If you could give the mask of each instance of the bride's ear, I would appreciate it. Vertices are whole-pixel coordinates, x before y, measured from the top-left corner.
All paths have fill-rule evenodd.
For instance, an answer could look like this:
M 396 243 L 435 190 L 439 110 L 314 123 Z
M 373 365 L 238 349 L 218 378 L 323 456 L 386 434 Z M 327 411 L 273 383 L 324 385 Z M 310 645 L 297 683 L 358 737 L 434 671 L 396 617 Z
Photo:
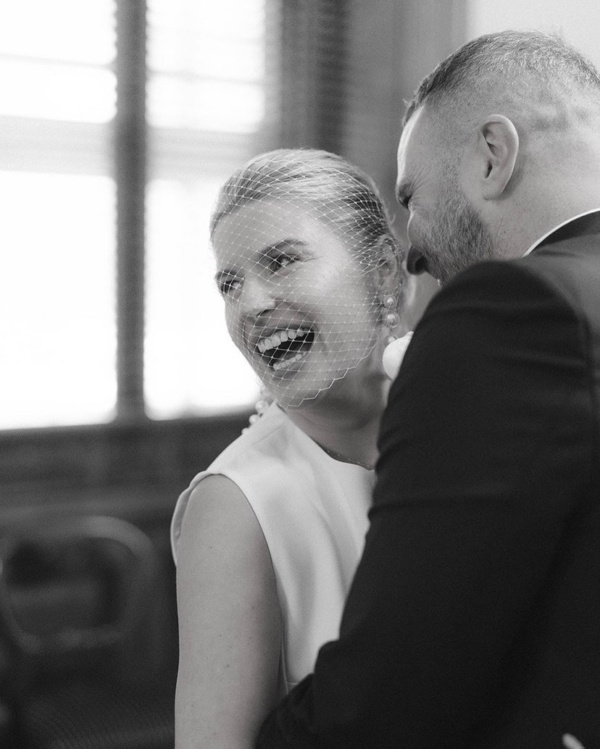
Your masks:
M 386 234 L 378 238 L 375 250 L 379 258 L 376 269 L 377 277 L 377 287 L 382 298 L 387 295 L 391 295 L 397 298 L 401 297 L 401 287 L 403 283 L 404 270 L 402 269 L 396 242 L 390 235 Z
M 392 298 L 396 304 L 394 310 L 398 315 L 399 319 L 394 331 L 394 336 L 401 337 L 410 329 L 409 316 L 406 314 L 414 300 L 416 287 L 414 277 L 407 273 L 405 265 L 402 261 L 397 242 L 394 238 L 388 235 L 382 235 L 378 241 L 379 254 L 380 258 L 377 265 L 377 280 L 378 292 L 383 305 L 385 299 Z

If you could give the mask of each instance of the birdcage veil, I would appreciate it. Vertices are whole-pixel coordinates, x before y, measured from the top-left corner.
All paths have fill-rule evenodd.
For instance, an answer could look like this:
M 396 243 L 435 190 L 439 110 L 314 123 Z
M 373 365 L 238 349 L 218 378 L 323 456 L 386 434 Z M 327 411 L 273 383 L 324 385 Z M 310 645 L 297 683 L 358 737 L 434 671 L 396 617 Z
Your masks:
M 225 314 L 229 333 L 256 373 L 264 389 L 284 408 L 296 407 L 316 397 L 365 361 L 393 330 L 401 303 L 401 251 L 393 234 L 386 210 L 371 179 L 356 167 L 328 152 L 310 149 L 280 149 L 256 157 L 231 176 L 221 188 L 211 220 L 210 232 L 216 265 L 216 281 L 225 303 Z

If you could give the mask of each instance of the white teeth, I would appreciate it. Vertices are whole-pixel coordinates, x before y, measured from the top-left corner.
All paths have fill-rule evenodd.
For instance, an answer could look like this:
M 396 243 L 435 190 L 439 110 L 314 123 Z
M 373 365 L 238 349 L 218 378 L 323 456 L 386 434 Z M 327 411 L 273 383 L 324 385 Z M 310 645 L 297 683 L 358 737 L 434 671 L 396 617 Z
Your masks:
M 274 370 L 280 370 L 288 368 L 292 364 L 297 361 L 301 360 L 306 354 L 306 352 L 299 352 L 294 357 L 282 361 L 278 361 L 274 362 L 272 366 Z
M 282 343 L 292 340 L 299 336 L 307 335 L 309 333 L 309 329 L 301 328 L 295 329 L 291 328 L 286 330 L 278 330 L 269 337 L 260 339 L 257 345 L 259 351 L 262 353 L 277 347 Z

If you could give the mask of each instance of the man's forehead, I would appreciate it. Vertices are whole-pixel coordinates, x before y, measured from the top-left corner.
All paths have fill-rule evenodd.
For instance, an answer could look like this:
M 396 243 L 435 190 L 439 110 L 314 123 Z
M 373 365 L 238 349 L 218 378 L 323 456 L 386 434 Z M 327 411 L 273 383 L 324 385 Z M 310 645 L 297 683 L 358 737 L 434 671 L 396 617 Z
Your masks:
M 412 179 L 411 174 L 414 169 L 414 162 L 415 156 L 418 152 L 423 130 L 423 107 L 421 106 L 413 114 L 404 127 L 399 143 L 397 155 L 397 193 L 399 196 L 406 191 L 406 183 Z

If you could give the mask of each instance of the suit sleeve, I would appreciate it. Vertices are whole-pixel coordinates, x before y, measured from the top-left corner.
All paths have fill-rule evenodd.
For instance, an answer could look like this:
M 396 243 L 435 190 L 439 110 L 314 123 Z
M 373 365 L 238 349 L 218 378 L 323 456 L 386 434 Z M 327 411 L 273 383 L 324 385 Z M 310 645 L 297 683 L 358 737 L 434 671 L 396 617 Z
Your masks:
M 339 639 L 321 647 L 313 674 L 300 683 L 265 721 L 258 743 L 259 749 L 293 747 L 399 747 L 463 747 L 489 719 L 490 706 L 505 698 L 504 680 L 528 659 L 523 632 L 551 575 L 554 556 L 567 519 L 575 509 L 577 489 L 589 471 L 589 456 L 583 454 L 584 432 L 591 429 L 582 340 L 586 330 L 560 294 L 518 263 L 484 263 L 460 275 L 434 298 L 418 326 L 392 390 L 381 428 L 377 483 L 365 549 L 346 604 Z

